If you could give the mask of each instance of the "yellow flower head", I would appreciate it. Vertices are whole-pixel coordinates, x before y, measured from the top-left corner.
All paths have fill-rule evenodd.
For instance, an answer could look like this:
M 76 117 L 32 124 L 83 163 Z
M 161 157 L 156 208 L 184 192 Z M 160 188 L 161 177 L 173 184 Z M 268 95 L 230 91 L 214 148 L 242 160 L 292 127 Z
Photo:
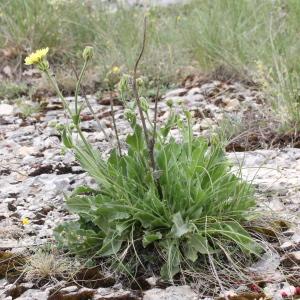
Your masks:
M 22 224 L 24 225 L 28 225 L 30 222 L 30 220 L 26 217 L 22 219 Z
M 40 49 L 26 57 L 25 60 L 25 65 L 28 65 L 37 64 L 41 62 L 47 54 L 49 50 L 48 46 L 47 48 Z
M 117 74 L 121 73 L 120 72 L 120 68 L 118 66 L 114 66 L 112 69 L 112 73 Z

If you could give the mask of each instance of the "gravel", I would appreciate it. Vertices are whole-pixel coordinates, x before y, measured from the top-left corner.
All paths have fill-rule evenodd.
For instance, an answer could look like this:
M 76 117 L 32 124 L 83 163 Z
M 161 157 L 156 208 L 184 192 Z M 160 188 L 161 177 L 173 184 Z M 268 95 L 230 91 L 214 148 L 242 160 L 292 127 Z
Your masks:
M 24 120 L 17 114 L 14 106 L 0 102 L 0 250 L 9 250 L 13 252 L 21 252 L 25 249 L 51 241 L 53 228 L 62 222 L 76 218 L 74 215 L 70 215 L 66 209 L 62 193 L 70 193 L 76 186 L 84 184 L 95 186 L 95 182 L 78 166 L 71 152 L 63 153 L 59 138 L 51 123 L 66 121 L 62 110 L 57 108 L 58 99 L 50 98 L 45 113 L 36 114 Z M 258 201 L 258 210 L 266 209 L 271 213 L 287 218 L 295 224 L 281 243 L 282 248 L 291 249 L 300 242 L 299 224 L 300 202 L 300 149 L 287 148 L 285 149 L 263 150 L 238 153 L 228 153 L 229 158 L 235 166 L 235 172 L 241 171 L 243 178 L 254 184 Z M 196 87 L 171 90 L 164 95 L 158 106 L 159 123 L 164 122 L 168 115 L 167 100 L 172 99 L 175 111 L 181 115 L 186 108 L 196 117 L 193 127 L 195 135 L 209 136 L 224 117 L 239 118 L 249 111 L 259 115 L 263 106 L 262 97 L 259 92 L 240 83 L 226 83 L 218 81 L 212 81 Z M 195 293 L 188 286 L 174 287 L 163 290 L 156 288 L 145 292 L 144 300 L 169 299 L 195 299 Z M 87 121 L 82 122 L 86 137 L 101 151 L 104 157 L 110 152 L 111 144 L 106 141 L 102 132 L 97 132 L 97 128 L 88 111 L 84 110 L 82 114 Z M 107 115 L 100 121 L 108 126 L 107 135 L 112 136 L 110 112 L 109 106 L 103 105 L 93 96 L 88 97 L 97 115 Z M 118 130 L 122 142 L 131 130 L 122 116 L 123 106 L 115 106 Z M 18 299 L 47 299 L 50 290 L 39 290 L 28 288 Z M 120 290 L 110 292 L 106 298 L 98 290 L 93 299 L 126 299 L 131 292 Z M 6 280 L 0 279 L 0 299 L 11 299 L 7 294 L 8 286 Z M 73 286 L 64 288 L 63 293 L 77 292 Z M 174 137 L 179 139 L 179 131 L 171 130 Z M 22 222 L 23 218 L 28 218 L 30 223 L 25 226 Z M 1 289 L 4 293 L 1 298 Z

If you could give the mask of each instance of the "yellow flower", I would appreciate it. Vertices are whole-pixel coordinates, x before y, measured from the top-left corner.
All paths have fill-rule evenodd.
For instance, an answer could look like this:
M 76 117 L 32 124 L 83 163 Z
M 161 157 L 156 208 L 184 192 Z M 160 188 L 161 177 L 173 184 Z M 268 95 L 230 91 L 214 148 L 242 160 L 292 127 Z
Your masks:
M 28 65 L 37 64 L 41 62 L 47 54 L 49 50 L 48 46 L 47 48 L 40 49 L 26 57 L 25 60 L 25 65 Z
M 121 73 L 120 72 L 120 68 L 117 66 L 116 66 L 112 68 L 112 73 L 117 74 Z
M 30 220 L 26 217 L 22 219 L 22 224 L 24 225 L 28 225 L 30 222 Z

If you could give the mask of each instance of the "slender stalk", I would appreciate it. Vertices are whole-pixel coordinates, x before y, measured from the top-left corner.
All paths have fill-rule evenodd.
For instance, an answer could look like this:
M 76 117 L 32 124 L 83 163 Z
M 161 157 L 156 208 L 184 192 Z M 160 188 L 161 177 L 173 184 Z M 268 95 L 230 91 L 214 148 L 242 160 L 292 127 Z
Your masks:
M 115 115 L 113 105 L 113 100 L 112 93 L 110 90 L 110 105 L 112 118 L 113 124 L 114 129 L 117 142 L 117 145 L 120 156 L 122 156 L 122 154 L 120 142 L 118 133 L 115 119 Z
M 70 118 L 72 118 L 72 112 L 67 102 L 61 92 L 57 84 L 56 80 L 50 75 L 49 70 L 46 70 L 45 72 L 48 78 L 52 84 L 56 91 L 64 106 L 69 114 Z M 87 148 L 90 154 L 94 157 L 93 151 L 92 151 L 91 147 L 84 136 L 79 125 L 77 123 L 76 125 L 76 129 L 80 137 Z
M 153 158 L 154 161 L 154 149 L 157 136 L 157 121 L 158 103 L 160 88 L 159 90 L 159 85 L 158 83 L 157 91 L 155 99 L 154 117 L 153 124 L 153 137 L 151 143 L 151 152 L 150 154 Z M 160 182 L 158 178 L 156 178 L 155 181 L 160 198 L 161 199 L 163 199 L 163 195 L 162 188 Z
M 52 84 L 56 91 L 56 92 L 63 103 L 64 106 L 67 110 L 69 114 L 70 118 L 72 118 L 72 112 L 69 106 L 69 105 L 62 94 L 58 86 L 56 81 L 54 79 L 49 72 L 49 70 L 46 70 L 45 72 L 48 78 Z
M 89 101 L 86 95 L 85 91 L 81 85 L 81 88 L 85 102 L 90 111 L 93 116 L 94 120 L 95 120 L 98 127 L 101 132 L 103 133 L 106 140 L 109 141 L 109 138 L 103 127 L 100 122 L 96 115 L 96 114 Z M 75 75 L 77 80 L 79 80 L 79 77 L 75 68 L 73 64 L 71 66 Z
M 75 92 L 75 114 L 78 115 L 78 98 L 79 90 L 83 76 L 84 73 L 87 66 L 87 60 L 85 60 L 79 76 L 77 79 L 76 87 Z
M 146 124 L 145 118 L 143 114 L 143 111 L 141 107 L 140 98 L 138 93 L 137 84 L 137 72 L 138 66 L 144 52 L 146 40 L 146 18 L 144 18 L 144 27 L 143 38 L 142 47 L 139 55 L 134 67 L 133 80 L 133 92 L 137 103 L 138 109 L 142 124 L 145 137 L 147 145 L 148 145 L 149 148 L 149 138 L 147 129 Z
M 153 137 L 152 150 L 152 154 L 154 151 L 155 142 L 156 138 L 157 124 L 157 120 L 158 104 L 159 94 L 160 90 L 159 85 L 158 83 L 157 91 L 155 99 L 154 115 L 153 124 Z
M 153 153 L 151 151 L 151 146 L 147 129 L 146 122 L 141 105 L 137 87 L 137 72 L 138 66 L 143 54 L 145 49 L 146 37 L 146 31 L 147 25 L 146 16 L 144 19 L 144 25 L 143 38 L 142 47 L 139 55 L 134 67 L 133 80 L 133 93 L 136 100 L 137 105 L 144 133 L 145 138 L 149 153 L 150 157 L 151 167 L 154 172 L 155 170 L 155 162 Z
M 76 125 L 76 129 L 81 139 L 88 150 L 89 152 L 92 156 L 94 159 L 94 153 L 93 153 L 91 145 L 90 145 L 84 136 L 81 129 L 79 125 Z
M 145 49 L 146 39 L 147 20 L 145 16 L 144 21 L 144 25 L 143 38 L 142 47 L 139 55 L 134 67 L 133 80 L 133 93 L 135 97 L 141 121 L 148 150 L 150 159 L 150 164 L 154 176 L 153 177 L 160 199 L 164 198 L 163 197 L 163 194 L 161 186 L 158 177 L 157 179 L 154 173 L 156 169 L 154 155 L 155 137 L 153 137 L 150 141 L 149 137 L 148 132 L 146 125 L 146 122 L 144 114 L 141 106 L 140 99 L 137 87 L 137 72 L 138 66 L 143 54 Z M 155 135 L 156 133 L 156 128 L 155 130 Z M 157 102 L 157 98 L 156 101 Z

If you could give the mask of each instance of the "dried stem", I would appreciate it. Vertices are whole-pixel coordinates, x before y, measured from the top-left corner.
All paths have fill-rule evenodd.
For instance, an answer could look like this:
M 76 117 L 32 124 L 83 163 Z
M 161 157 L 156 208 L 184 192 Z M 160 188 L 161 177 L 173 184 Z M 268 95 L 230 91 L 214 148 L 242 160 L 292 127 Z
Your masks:
M 144 52 L 145 48 L 146 39 L 146 35 L 147 21 L 145 16 L 144 21 L 144 25 L 143 38 L 142 47 L 139 55 L 134 67 L 133 80 L 133 91 L 136 101 L 140 117 L 142 124 L 143 129 L 145 138 L 147 145 L 150 157 L 151 165 L 152 170 L 155 171 L 155 164 L 153 152 L 151 150 L 151 146 L 149 138 L 148 131 L 146 126 L 146 122 L 141 105 L 137 87 L 137 72 L 138 66 Z
M 150 162 L 153 173 L 154 180 L 156 185 L 159 196 L 162 200 L 163 196 L 162 189 L 158 177 L 157 179 L 155 173 L 156 169 L 154 155 L 155 138 L 156 132 L 157 107 L 158 96 L 159 94 L 159 89 L 158 89 L 155 106 L 156 106 L 155 112 L 154 133 L 153 137 L 150 141 L 149 137 L 148 130 L 147 130 L 145 117 L 141 106 L 140 99 L 137 86 L 137 72 L 138 66 L 143 54 L 145 49 L 146 39 L 147 20 L 145 16 L 144 21 L 144 25 L 143 38 L 142 47 L 139 55 L 134 67 L 133 82 L 133 93 L 135 97 L 140 117 L 148 150 L 150 159 Z
M 154 116 L 153 124 L 154 128 L 153 129 L 153 133 L 152 152 L 154 151 L 154 147 L 156 138 L 157 122 L 158 103 L 159 96 L 160 90 L 159 85 L 158 83 L 157 91 L 155 99 Z
M 157 120 L 158 102 L 160 89 L 158 83 L 157 91 L 155 99 L 154 117 L 153 124 L 153 137 L 151 141 L 150 155 L 153 159 L 154 162 L 154 150 L 156 139 L 157 124 Z M 155 181 L 159 195 L 161 199 L 163 198 L 163 194 L 162 189 L 160 184 L 159 179 L 155 179 Z M 155 165 L 154 166 L 155 168 Z
M 112 91 L 110 91 L 110 103 L 111 113 L 113 124 L 114 129 L 117 142 L 118 152 L 119 150 L 119 155 L 122 156 L 122 154 L 120 142 L 118 133 L 115 119 L 115 115 L 113 107 L 113 98 Z

